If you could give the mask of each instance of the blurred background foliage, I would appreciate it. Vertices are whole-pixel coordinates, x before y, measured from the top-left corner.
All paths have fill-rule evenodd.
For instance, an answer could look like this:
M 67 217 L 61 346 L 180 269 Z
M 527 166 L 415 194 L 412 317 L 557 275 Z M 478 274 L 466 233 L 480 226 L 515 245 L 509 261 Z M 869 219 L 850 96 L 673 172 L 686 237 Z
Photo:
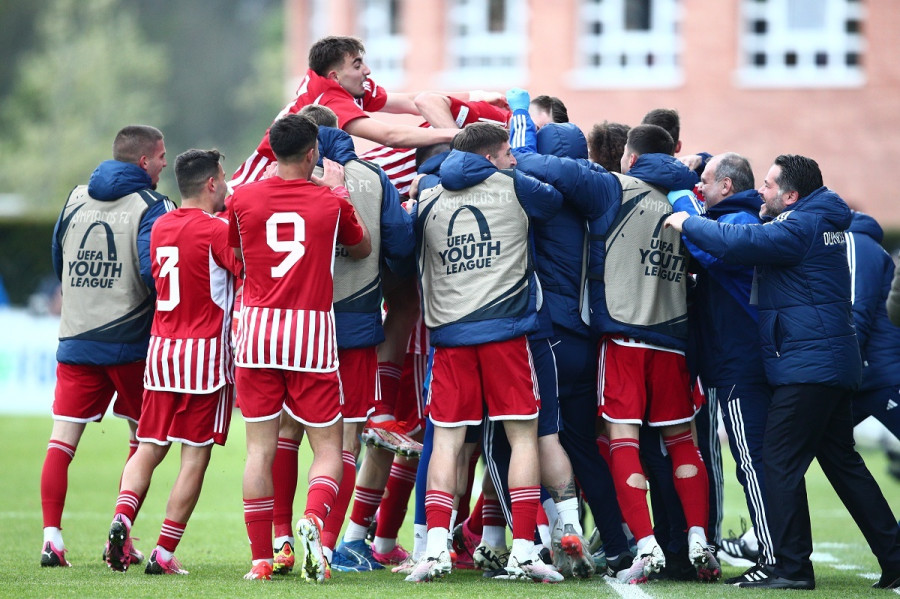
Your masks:
M 128 124 L 149 124 L 160 128 L 165 135 L 169 167 L 163 171 L 158 190 L 179 202 L 173 167 L 174 158 L 185 149 L 218 147 L 226 156 L 225 167 L 229 175 L 252 151 L 291 91 L 285 89 L 283 2 L 275 0 L 0 0 L 0 251 L 0 281 L 4 280 L 11 302 L 22 305 L 52 274 L 49 255 L 52 226 L 72 187 L 86 182 L 97 164 L 111 157 L 111 144 L 117 130 Z

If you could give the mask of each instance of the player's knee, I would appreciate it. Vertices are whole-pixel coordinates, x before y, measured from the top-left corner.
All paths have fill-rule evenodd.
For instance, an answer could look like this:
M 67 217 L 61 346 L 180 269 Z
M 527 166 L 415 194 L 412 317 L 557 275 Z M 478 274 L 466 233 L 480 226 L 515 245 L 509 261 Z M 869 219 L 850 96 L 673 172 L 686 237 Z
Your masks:
M 683 479 L 686 478 L 691 478 L 697 476 L 698 470 L 696 466 L 692 464 L 684 464 L 677 467 L 675 471 L 675 477 Z
M 627 478 L 626 483 L 630 486 L 634 488 L 645 490 L 647 489 L 647 480 L 645 476 L 640 473 L 633 473 Z

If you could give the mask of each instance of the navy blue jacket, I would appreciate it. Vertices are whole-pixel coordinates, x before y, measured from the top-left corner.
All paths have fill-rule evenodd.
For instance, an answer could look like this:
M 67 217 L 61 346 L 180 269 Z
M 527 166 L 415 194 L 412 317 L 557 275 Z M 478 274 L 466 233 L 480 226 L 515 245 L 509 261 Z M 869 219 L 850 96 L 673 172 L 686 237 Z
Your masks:
M 401 206 L 398 193 L 382 169 L 378 168 L 382 191 L 380 226 L 382 257 L 396 260 L 411 257 L 415 246 L 412 218 Z M 385 340 L 381 310 L 373 312 L 335 312 L 335 330 L 339 348 L 373 347 Z M 320 127 L 318 137 L 320 156 L 344 165 L 353 160 L 358 160 L 351 136 L 342 130 L 329 127 Z
M 141 327 L 145 330 L 144 339 L 133 343 L 123 343 L 70 339 L 60 341 L 57 352 L 57 360 L 64 363 L 101 365 L 124 364 L 146 359 L 153 314 L 152 310 Z M 112 160 L 108 160 L 101 163 L 93 172 L 88 183 L 88 194 L 97 201 L 114 201 L 136 192 L 144 190 L 151 191 L 152 181 L 148 173 L 135 164 Z M 150 252 L 150 238 L 152 226 L 159 217 L 175 207 L 166 197 L 152 191 L 145 199 L 152 197 L 155 201 L 148 200 L 148 207 L 141 219 L 136 242 L 141 277 L 151 293 L 147 301 L 155 302 L 155 285 L 152 273 L 152 262 Z M 60 241 L 61 214 L 54 227 L 51 249 L 52 264 L 58 279 L 62 281 L 62 247 Z
M 488 320 L 452 323 L 430 331 L 430 338 L 433 346 L 460 346 L 507 340 L 535 332 L 538 328 L 538 285 L 536 277 L 532 275 L 529 287 L 529 300 L 525 310 L 516 314 L 499 314 Z M 431 178 L 431 182 L 440 183 L 447 190 L 461 190 L 475 186 L 497 172 L 497 168 L 483 156 L 453 149 L 441 164 L 439 171 L 439 181 Z M 512 176 L 517 199 L 525 212 L 533 221 L 545 221 L 555 215 L 561 207 L 563 199 L 560 193 L 552 187 L 514 169 L 506 172 Z M 533 228 L 529 226 L 529 237 L 533 248 Z M 418 203 L 414 212 L 414 218 L 418 212 Z
M 685 237 L 685 242 L 698 268 L 697 282 L 689 309 L 689 361 L 697 365 L 703 383 L 709 387 L 723 387 L 738 384 L 765 384 L 766 380 L 759 343 L 757 307 L 750 302 L 754 269 L 749 266 L 726 262 L 702 250 Z M 733 194 L 708 209 L 704 217 L 720 223 L 737 224 L 761 224 L 758 214 L 763 201 L 755 189 Z M 686 199 L 680 199 L 673 204 L 674 211 L 684 210 L 696 215 L 693 203 Z
M 514 150 L 518 169 L 557 188 L 567 200 L 556 216 L 544 222 L 535 223 L 537 269 L 542 288 L 544 302 L 554 327 L 561 327 L 584 337 L 590 336 L 591 332 L 584 315 L 583 271 L 586 259 L 585 250 L 586 220 L 600 218 L 606 211 L 618 209 L 622 189 L 617 180 L 600 166 L 587 161 L 587 146 L 583 133 L 572 123 L 547 124 L 536 133 L 536 153 L 528 146 Z M 511 135 L 518 124 L 514 118 L 511 125 Z M 576 208 L 576 202 L 581 202 L 582 209 Z
M 699 247 L 725 261 L 756 266 L 760 342 L 767 379 L 771 385 L 816 384 L 856 390 L 860 382 L 861 360 L 851 309 L 849 269 L 847 265 L 845 231 L 850 225 L 851 211 L 844 201 L 829 189 L 822 187 L 798 201 L 775 219 L 763 225 L 730 225 L 692 216 L 684 222 L 683 234 Z
M 848 250 L 847 254 L 850 267 L 853 316 L 863 362 L 862 379 L 859 391 L 867 391 L 900 384 L 900 327 L 894 327 L 888 318 L 885 303 L 894 273 L 894 262 L 880 244 L 883 239 L 883 229 L 873 218 L 860 212 L 855 212 L 847 236 Z

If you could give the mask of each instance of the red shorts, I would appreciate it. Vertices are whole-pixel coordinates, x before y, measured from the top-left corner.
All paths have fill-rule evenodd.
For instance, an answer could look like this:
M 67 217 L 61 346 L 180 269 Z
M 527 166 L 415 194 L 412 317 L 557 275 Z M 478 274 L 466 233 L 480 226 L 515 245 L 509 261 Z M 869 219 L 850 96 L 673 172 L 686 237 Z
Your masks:
M 142 416 L 137 429 L 137 441 L 165 445 L 176 442 L 194 446 L 202 446 L 213 444 L 224 445 L 229 431 L 235 390 L 231 384 L 226 385 L 210 393 L 204 394 L 190 394 L 181 392 L 145 390 Z
M 341 418 L 342 395 L 340 378 L 338 372 L 319 372 L 297 371 L 281 369 L 236 367 L 235 372 L 237 394 L 240 399 L 240 408 L 243 418 L 247 421 L 261 421 L 279 418 L 282 409 L 295 419 L 307 426 L 320 427 L 330 426 Z
M 699 406 L 694 404 L 685 357 L 680 353 L 641 346 L 631 346 L 621 345 L 608 338 L 600 342 L 599 372 L 598 381 L 599 415 L 610 422 L 636 424 L 647 423 L 651 426 L 662 426 L 690 422 Z
M 397 420 L 405 423 L 407 434 L 415 434 L 424 427 L 424 408 L 423 387 L 427 370 L 427 364 L 428 358 L 427 354 L 407 353 L 405 359 L 400 379 L 397 403 L 395 407 L 395 416 Z
M 136 422 L 140 419 L 143 393 L 143 375 L 146 361 L 141 361 L 126 364 L 102 366 L 78 365 L 59 363 L 57 367 L 57 381 L 54 400 L 51 411 L 54 419 L 76 422 L 100 421 L 111 404 L 113 415 Z
M 526 337 L 522 336 L 511 340 L 460 347 L 439 347 L 435 349 L 428 400 L 428 416 L 436 426 L 454 427 L 465 425 L 479 425 L 482 421 L 485 403 L 490 420 L 518 419 L 524 420 L 537 418 L 540 405 L 540 397 L 529 346 Z
M 365 422 L 374 408 L 375 401 L 380 401 L 380 388 L 378 374 L 378 360 L 375 346 L 363 348 L 345 349 L 338 349 L 339 368 L 340 378 L 343 391 L 343 404 L 341 410 L 344 422 Z

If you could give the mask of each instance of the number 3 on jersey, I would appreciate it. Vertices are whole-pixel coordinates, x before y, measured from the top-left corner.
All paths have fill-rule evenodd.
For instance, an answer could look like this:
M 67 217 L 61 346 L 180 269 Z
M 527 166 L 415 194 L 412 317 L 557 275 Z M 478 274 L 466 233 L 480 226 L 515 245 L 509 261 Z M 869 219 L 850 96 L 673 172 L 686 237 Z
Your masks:
M 172 311 L 180 302 L 179 270 L 178 266 L 179 256 L 179 248 L 174 246 L 161 246 L 156 248 L 156 260 L 160 265 L 159 278 L 162 279 L 168 277 L 168 299 L 158 299 L 156 306 L 157 310 L 162 311 Z
M 288 254 L 279 265 L 271 268 L 271 278 L 281 278 L 305 255 L 305 248 L 302 243 L 305 239 L 305 222 L 301 215 L 291 212 L 273 213 L 266 222 L 266 236 L 268 245 L 276 252 Z M 279 225 L 290 225 L 293 232 L 288 239 L 279 239 Z M 282 227 L 283 231 L 289 227 Z

